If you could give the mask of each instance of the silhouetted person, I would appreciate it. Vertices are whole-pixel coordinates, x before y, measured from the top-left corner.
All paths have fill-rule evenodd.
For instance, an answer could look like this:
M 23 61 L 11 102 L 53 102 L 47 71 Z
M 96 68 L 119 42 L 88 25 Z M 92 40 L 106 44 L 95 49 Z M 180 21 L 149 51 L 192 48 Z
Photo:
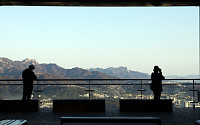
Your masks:
M 23 95 L 22 100 L 30 100 L 32 94 L 33 86 L 33 81 L 36 80 L 37 80 L 37 78 L 33 71 L 35 68 L 35 66 L 34 65 L 30 65 L 29 68 L 25 69 L 22 74 L 23 82 Z
M 151 75 L 151 78 L 152 82 L 150 88 L 153 92 L 154 94 L 154 100 L 160 100 L 161 92 L 163 91 L 162 84 L 162 80 L 166 78 L 162 75 L 162 73 L 161 69 L 157 66 L 154 66 L 153 72 L 154 71 Z

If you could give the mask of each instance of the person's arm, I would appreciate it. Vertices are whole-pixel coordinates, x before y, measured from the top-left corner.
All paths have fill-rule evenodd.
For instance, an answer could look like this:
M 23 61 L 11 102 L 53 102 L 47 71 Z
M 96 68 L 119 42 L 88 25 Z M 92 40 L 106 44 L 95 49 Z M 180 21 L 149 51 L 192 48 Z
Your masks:
M 22 73 L 22 75 L 23 81 L 27 81 L 27 72 L 24 70 Z
M 160 68 L 159 72 L 162 80 L 166 79 L 165 78 L 162 74 L 162 70 Z
M 151 81 L 153 78 L 153 72 L 151 75 Z
M 22 73 L 22 77 L 24 80 L 24 70 Z
M 162 80 L 166 79 L 165 78 L 162 74 L 162 72 L 160 72 L 161 81 Z
M 162 80 L 166 79 L 165 78 L 162 74 Z
M 33 73 L 35 72 L 32 72 L 32 76 L 33 80 L 37 80 L 37 78 L 35 74 Z

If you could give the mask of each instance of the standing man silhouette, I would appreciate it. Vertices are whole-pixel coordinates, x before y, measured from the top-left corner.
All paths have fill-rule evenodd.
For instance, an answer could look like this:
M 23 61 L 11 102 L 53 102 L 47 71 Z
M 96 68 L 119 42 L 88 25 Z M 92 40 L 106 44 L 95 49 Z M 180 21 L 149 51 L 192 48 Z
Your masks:
M 161 69 L 157 66 L 154 66 L 153 72 L 154 71 L 151 75 L 151 78 L 152 82 L 150 88 L 153 92 L 154 94 L 154 100 L 160 100 L 161 92 L 163 91 L 162 84 L 162 80 L 166 79 L 165 78 L 162 74 L 162 73 Z
M 23 82 L 23 95 L 22 100 L 30 100 L 33 88 L 33 81 L 36 80 L 37 80 L 37 78 L 33 71 L 35 68 L 35 66 L 34 65 L 30 65 L 29 68 L 25 69 L 22 74 Z

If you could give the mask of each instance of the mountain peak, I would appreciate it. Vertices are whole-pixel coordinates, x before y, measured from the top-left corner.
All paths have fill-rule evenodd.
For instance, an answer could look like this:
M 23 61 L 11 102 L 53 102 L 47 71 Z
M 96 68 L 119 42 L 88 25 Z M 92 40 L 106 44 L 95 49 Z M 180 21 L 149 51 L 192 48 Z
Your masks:
M 128 72 L 129 72 L 129 69 L 126 67 L 122 66 L 121 65 L 118 69 Z
M 38 64 L 38 61 L 35 59 L 31 59 L 27 58 L 21 62 L 25 63 Z
M 4 62 L 11 61 L 13 60 L 7 59 L 9 58 L 0 57 L 0 62 Z
M 106 69 L 98 68 L 94 69 L 96 68 L 90 69 L 90 71 L 97 71 L 113 76 L 119 78 L 129 79 L 130 78 L 137 78 L 135 79 L 140 78 L 141 80 L 141 78 L 143 79 L 150 78 L 150 75 L 148 74 L 135 71 L 132 71 L 127 68 L 128 67 L 120 66 L 121 67 L 113 68 L 115 67 L 110 67 Z
M 112 67 L 107 68 L 108 70 L 112 70 L 122 72 L 129 72 L 129 69 L 127 67 L 121 66 L 116 68 Z

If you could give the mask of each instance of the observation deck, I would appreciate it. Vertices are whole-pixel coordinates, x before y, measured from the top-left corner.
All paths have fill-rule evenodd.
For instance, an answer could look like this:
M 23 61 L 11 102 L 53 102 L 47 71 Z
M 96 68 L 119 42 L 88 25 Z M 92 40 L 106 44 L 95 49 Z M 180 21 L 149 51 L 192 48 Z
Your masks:
M 33 94 L 32 99 L 35 100 L 39 100 L 40 107 L 38 112 L 0 112 L 0 120 L 9 119 L 24 119 L 28 121 L 28 125 L 59 125 L 61 116 L 72 117 L 138 117 L 160 117 L 161 119 L 162 125 L 190 125 L 195 124 L 195 121 L 200 119 L 199 96 L 200 84 L 200 79 L 169 79 L 163 80 L 163 91 L 160 99 L 171 99 L 173 103 L 173 112 L 157 111 L 142 111 L 121 112 L 119 108 L 119 100 L 122 99 L 151 100 L 153 99 L 153 94 L 150 88 L 151 79 L 40 79 L 35 81 Z M 105 112 L 92 112 L 88 111 L 76 112 L 53 112 L 53 99 L 105 99 Z M 0 79 L 0 89 L 1 93 L 0 98 L 2 100 L 20 100 L 22 95 L 22 79 Z

